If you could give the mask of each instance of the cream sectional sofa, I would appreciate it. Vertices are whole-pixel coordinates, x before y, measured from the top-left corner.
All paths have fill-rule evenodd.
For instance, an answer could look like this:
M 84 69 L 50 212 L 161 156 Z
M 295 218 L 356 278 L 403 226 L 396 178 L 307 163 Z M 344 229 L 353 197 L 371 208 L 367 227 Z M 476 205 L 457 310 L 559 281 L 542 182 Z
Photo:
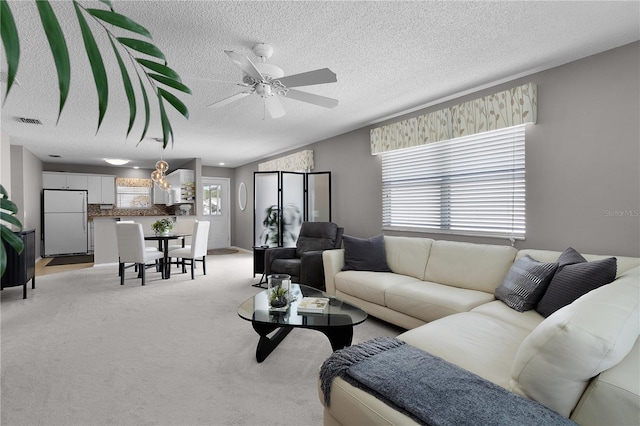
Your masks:
M 323 256 L 327 292 L 364 309 L 371 315 L 407 329 L 399 339 L 459 366 L 520 395 L 530 398 L 583 425 L 640 425 L 640 321 L 640 258 L 617 257 L 617 275 L 615 281 L 590 292 L 545 318 L 534 310 L 518 312 L 494 297 L 494 292 L 516 260 L 526 255 L 541 262 L 556 262 L 561 252 L 537 250 L 520 250 L 507 246 L 474 244 L 418 238 L 384 236 L 387 263 L 392 272 L 344 271 L 344 249 L 325 251 Z M 414 424 L 410 418 L 340 378 L 335 378 L 331 387 L 331 405 L 324 410 L 325 425 Z M 583 255 L 588 262 L 612 256 Z

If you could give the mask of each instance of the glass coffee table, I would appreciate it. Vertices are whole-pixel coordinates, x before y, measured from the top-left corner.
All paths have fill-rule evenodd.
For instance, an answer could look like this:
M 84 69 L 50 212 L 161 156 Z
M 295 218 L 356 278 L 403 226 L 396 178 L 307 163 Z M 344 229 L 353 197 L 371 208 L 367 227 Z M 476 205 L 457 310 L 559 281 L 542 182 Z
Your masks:
M 307 328 L 320 331 L 328 337 L 333 351 L 349 346 L 352 342 L 353 332 L 353 326 L 364 322 L 367 317 L 367 313 L 360 309 L 314 288 L 299 284 L 291 284 L 291 295 L 297 299 L 292 301 L 286 311 L 270 311 L 267 296 L 267 290 L 261 292 L 243 302 L 238 309 L 238 315 L 242 318 L 251 322 L 254 329 L 260 336 L 256 351 L 256 358 L 259 363 L 263 361 L 294 328 Z M 323 313 L 297 313 L 297 307 L 302 297 L 324 297 L 330 299 L 329 305 Z M 276 329 L 276 333 L 269 337 L 267 336 Z

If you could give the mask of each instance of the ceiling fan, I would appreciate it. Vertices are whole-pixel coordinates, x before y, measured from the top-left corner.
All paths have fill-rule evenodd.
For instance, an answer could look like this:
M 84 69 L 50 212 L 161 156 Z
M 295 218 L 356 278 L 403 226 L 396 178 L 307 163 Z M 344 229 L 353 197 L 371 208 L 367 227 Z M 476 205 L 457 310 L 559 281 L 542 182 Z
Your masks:
M 264 99 L 265 107 L 272 118 L 279 118 L 287 114 L 279 98 L 281 96 L 309 103 L 327 108 L 333 108 L 338 105 L 339 100 L 293 89 L 292 87 L 306 86 L 337 82 L 336 74 L 327 68 L 286 76 L 281 68 L 274 64 L 266 63 L 273 53 L 273 49 L 269 44 L 259 43 L 253 46 L 252 51 L 260 58 L 260 62 L 254 64 L 246 55 L 231 51 L 224 51 L 229 57 L 244 73 L 242 83 L 233 83 L 246 88 L 241 92 L 209 105 L 206 108 L 218 108 L 255 93 Z

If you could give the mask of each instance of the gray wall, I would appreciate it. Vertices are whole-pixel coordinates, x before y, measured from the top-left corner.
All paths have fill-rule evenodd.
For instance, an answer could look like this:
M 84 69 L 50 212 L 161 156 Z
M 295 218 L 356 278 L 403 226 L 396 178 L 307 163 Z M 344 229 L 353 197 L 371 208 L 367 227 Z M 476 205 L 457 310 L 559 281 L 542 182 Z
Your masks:
M 42 178 L 42 162 L 32 153 L 24 147 L 16 145 L 10 145 L 11 159 L 11 193 L 14 201 L 18 207 L 18 212 L 16 216 L 21 222 L 24 230 L 36 229 L 36 257 L 40 253 L 42 225 L 41 200 Z
M 538 87 L 538 123 L 528 126 L 526 136 L 527 201 L 527 240 L 516 242 L 516 247 L 558 250 L 571 246 L 581 252 L 633 256 L 640 257 L 640 158 L 640 78 L 640 42 L 632 44 L 487 89 L 407 115 L 408 117 L 439 109 L 527 82 L 535 82 Z M 303 149 L 314 149 L 316 171 L 332 171 L 333 221 L 345 227 L 345 233 L 368 238 L 381 232 L 381 182 L 380 159 L 369 154 L 369 126 L 352 132 L 312 144 Z M 253 239 L 253 171 L 257 171 L 257 162 L 235 169 L 235 182 L 246 181 L 250 196 L 247 211 L 241 212 L 236 208 L 233 244 L 245 248 L 251 248 Z M 509 244 L 506 240 L 453 236 L 442 234 L 418 234 L 393 232 L 388 234 L 415 236 L 496 244 Z
M 11 169 L 10 146 L 10 137 L 5 131 L 0 129 L 0 183 L 5 189 L 9 195 L 10 200 L 11 198 Z

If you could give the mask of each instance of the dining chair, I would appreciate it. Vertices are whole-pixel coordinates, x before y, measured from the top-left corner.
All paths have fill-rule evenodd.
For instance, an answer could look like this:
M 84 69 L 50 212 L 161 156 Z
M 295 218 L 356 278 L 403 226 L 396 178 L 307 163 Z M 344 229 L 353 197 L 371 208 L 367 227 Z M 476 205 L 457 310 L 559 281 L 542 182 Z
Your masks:
M 145 241 L 145 250 L 151 252 L 157 252 L 160 250 L 156 247 L 154 247 L 146 246 L 146 242 Z M 134 263 L 134 264 L 124 266 L 125 270 L 127 268 L 134 267 L 135 272 L 138 272 L 138 265 Z M 122 223 L 136 223 L 132 220 L 118 220 L 120 221 L 116 222 L 117 224 Z M 119 276 L 121 275 L 120 272 L 120 267 L 119 270 Z M 159 267 L 158 266 L 157 271 L 159 271 Z M 157 260 L 156 263 L 157 265 Z
M 192 233 L 194 229 L 194 224 L 198 221 L 195 219 L 188 219 L 184 220 L 180 220 L 175 223 L 173 230 L 174 233 L 179 234 L 188 234 Z M 186 236 L 176 240 L 179 244 L 170 244 L 168 247 L 168 251 L 183 248 L 190 248 L 192 240 L 192 236 Z M 181 266 L 181 262 L 177 258 L 175 263 L 177 266 Z
M 116 225 L 116 234 L 118 247 L 119 265 L 120 284 L 124 286 L 125 272 L 125 263 L 132 263 L 137 266 L 138 272 L 144 287 L 145 283 L 145 271 L 147 266 L 155 266 L 155 263 L 149 264 L 149 262 L 163 258 L 164 254 L 157 249 L 153 251 L 146 249 L 142 225 L 138 223 L 128 223 L 118 222 Z
M 145 245 L 145 250 L 153 252 L 158 251 L 160 250 L 156 247 L 146 246 L 146 242 Z M 116 223 L 137 223 L 132 220 L 121 220 Z
M 169 258 L 177 258 L 181 259 L 182 271 L 186 273 L 187 260 L 191 268 L 191 278 L 194 279 L 194 274 L 195 262 L 198 261 L 203 263 L 203 274 L 206 275 L 206 259 L 210 221 L 198 221 L 193 224 L 192 244 L 188 247 L 171 250 L 168 254 Z

